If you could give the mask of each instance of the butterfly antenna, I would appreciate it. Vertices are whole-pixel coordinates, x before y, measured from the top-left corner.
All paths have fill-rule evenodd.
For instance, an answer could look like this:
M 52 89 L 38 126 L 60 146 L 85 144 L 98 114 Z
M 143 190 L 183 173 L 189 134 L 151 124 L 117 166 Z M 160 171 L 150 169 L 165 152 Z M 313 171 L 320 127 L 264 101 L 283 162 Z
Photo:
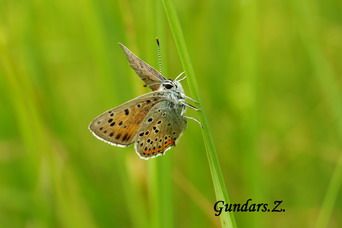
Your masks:
M 160 72 L 161 74 L 162 72 L 161 56 L 160 45 L 158 37 L 156 37 L 156 40 L 158 48 L 158 59 Z

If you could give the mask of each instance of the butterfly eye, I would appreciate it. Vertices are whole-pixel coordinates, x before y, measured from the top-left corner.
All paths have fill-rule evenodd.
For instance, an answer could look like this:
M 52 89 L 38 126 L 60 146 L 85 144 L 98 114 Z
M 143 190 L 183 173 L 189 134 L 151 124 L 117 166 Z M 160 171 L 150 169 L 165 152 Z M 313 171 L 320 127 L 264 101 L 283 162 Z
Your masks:
M 166 89 L 170 89 L 174 86 L 171 84 L 164 84 L 164 86 Z

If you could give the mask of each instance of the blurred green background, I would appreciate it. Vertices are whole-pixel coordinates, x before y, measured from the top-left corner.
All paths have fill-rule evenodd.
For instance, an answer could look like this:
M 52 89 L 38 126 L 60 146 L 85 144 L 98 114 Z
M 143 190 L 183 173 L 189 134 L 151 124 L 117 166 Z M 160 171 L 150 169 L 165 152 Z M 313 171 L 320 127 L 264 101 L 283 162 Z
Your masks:
M 220 222 L 213 209 L 216 200 L 200 128 L 195 122 L 191 122 L 176 147 L 167 152 L 165 156 L 146 161 L 139 158 L 132 147 L 124 148 L 113 147 L 96 139 L 87 129 L 89 122 L 102 112 L 149 91 L 130 68 L 124 55 L 117 42 L 121 42 L 143 59 L 158 69 L 157 50 L 154 37 L 159 36 L 162 50 L 163 74 L 172 79 L 183 71 L 161 1 L 91 0 L 76 1 L 0 0 L 0 227 L 220 227 Z M 321 1 L 315 0 L 291 1 L 250 0 L 223 1 L 174 0 L 175 5 L 199 85 L 202 105 L 206 112 L 229 194 L 232 203 L 243 203 L 251 197 L 253 203 L 266 203 L 273 204 L 273 200 L 283 200 L 284 213 L 235 213 L 237 227 L 326 227 L 342 227 L 342 201 L 340 188 L 341 174 L 342 111 L 341 92 L 342 56 L 342 2 L 338 0 Z M 197 117 L 196 112 L 189 110 L 188 115 Z M 185 80 L 184 90 L 191 96 Z

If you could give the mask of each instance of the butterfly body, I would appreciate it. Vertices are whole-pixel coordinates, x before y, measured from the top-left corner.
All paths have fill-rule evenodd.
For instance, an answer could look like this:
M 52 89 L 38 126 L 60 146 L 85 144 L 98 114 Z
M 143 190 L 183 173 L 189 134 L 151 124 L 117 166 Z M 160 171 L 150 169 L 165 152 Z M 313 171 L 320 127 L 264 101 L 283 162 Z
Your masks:
M 107 111 L 96 118 L 90 123 L 89 128 L 94 135 L 101 140 L 116 146 L 125 147 L 133 144 L 138 155 L 143 159 L 147 159 L 161 155 L 167 150 L 176 144 L 177 140 L 185 129 L 187 125 L 186 116 L 183 116 L 188 105 L 185 101 L 186 97 L 179 81 L 175 80 L 167 79 L 159 72 L 144 62 L 136 56 L 124 46 L 120 44 L 124 51 L 131 66 L 146 84 L 146 86 L 150 87 L 153 91 L 129 101 L 117 107 Z

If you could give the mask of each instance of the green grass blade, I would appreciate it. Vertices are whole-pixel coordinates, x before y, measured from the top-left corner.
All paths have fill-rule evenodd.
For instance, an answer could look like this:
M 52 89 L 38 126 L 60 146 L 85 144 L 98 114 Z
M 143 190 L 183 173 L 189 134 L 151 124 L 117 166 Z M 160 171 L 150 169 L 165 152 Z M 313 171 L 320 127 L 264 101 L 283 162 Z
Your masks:
M 175 10 L 171 1 L 172 0 L 163 0 L 165 10 L 172 32 L 182 64 L 188 80 L 190 90 L 193 98 L 200 102 L 199 92 L 196 80 L 195 75 L 191 62 L 186 46 L 182 30 Z M 207 120 L 205 115 L 205 111 L 203 109 L 199 114 L 199 118 L 203 126 L 202 131 L 204 141 L 206 148 L 209 165 L 216 195 L 217 200 L 222 200 L 226 203 L 230 203 L 229 198 L 224 181 L 222 173 L 213 140 L 212 136 L 210 132 Z M 220 216 L 222 227 L 236 227 L 235 221 L 234 217 L 232 213 L 225 213 Z

